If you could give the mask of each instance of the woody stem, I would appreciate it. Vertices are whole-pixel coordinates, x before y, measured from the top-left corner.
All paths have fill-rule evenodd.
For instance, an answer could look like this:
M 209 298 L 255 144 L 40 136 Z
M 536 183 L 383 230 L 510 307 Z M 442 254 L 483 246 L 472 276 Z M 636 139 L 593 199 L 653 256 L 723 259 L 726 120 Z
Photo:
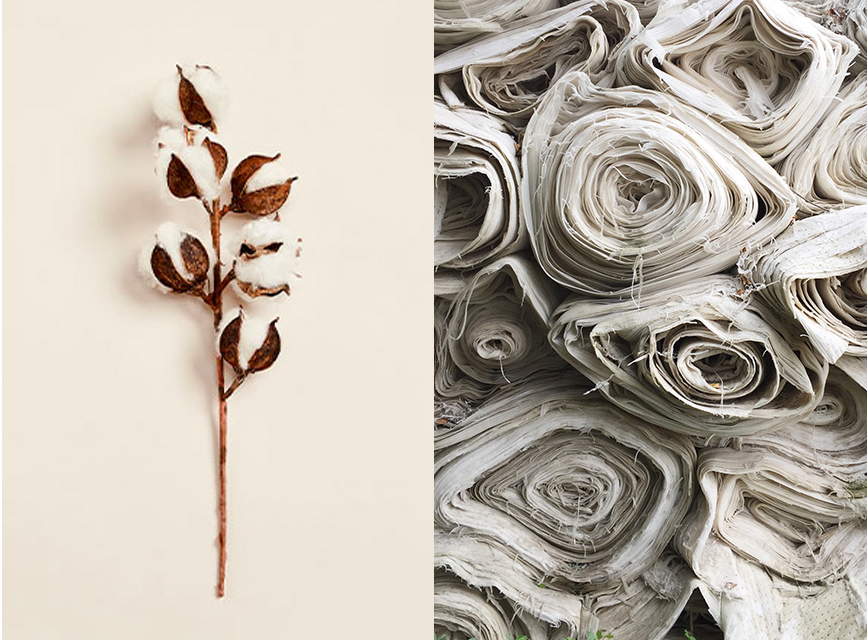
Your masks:
M 219 536 L 219 573 L 217 589 L 217 597 L 223 597 L 225 593 L 227 514 L 226 491 L 227 425 L 227 399 L 225 395 L 224 363 L 222 355 L 218 353 L 216 357 L 217 373 L 217 387 L 219 426 Z M 212 243 L 215 255 L 213 278 L 212 308 L 214 315 L 214 328 L 217 332 L 222 319 L 222 293 L 224 288 L 221 264 L 221 214 L 219 201 L 215 199 L 210 208 L 206 207 L 210 216 Z

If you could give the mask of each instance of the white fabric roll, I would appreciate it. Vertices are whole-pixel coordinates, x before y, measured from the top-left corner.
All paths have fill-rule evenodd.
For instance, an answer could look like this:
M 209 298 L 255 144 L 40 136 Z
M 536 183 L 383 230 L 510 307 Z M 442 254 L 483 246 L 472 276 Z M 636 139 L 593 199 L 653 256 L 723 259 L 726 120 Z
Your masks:
M 775 163 L 783 159 L 809 135 L 832 103 L 857 52 L 850 39 L 825 29 L 780 0 L 700 0 L 690 6 L 654 21 L 622 53 L 619 68 L 621 83 L 633 83 L 669 92 L 708 114 L 741 137 L 762 156 Z
M 641 26 L 635 8 L 623 0 L 580 0 L 565 7 L 513 23 L 502 32 L 452 50 L 436 58 L 434 62 L 434 74 L 460 71 L 469 99 L 486 112 L 525 124 L 542 95 L 565 74 L 574 70 L 585 71 L 596 84 L 611 85 L 614 80 L 612 63 L 623 44 L 639 32 Z
M 528 242 L 526 228 L 519 215 L 518 204 L 519 171 L 514 140 L 505 130 L 504 125 L 494 117 L 467 109 L 452 110 L 439 100 L 434 101 L 434 174 L 435 266 L 458 269 L 475 268 L 526 247 Z
M 563 286 L 590 296 L 639 298 L 734 266 L 743 248 L 768 241 L 788 226 L 796 210 L 794 196 L 781 178 L 742 141 L 695 110 L 657 92 L 635 88 L 601 89 L 594 86 L 586 75 L 576 71 L 565 77 L 547 93 L 527 128 L 523 144 L 522 211 L 528 225 L 534 253 L 548 275 Z
M 749 300 L 738 282 L 726 276 L 714 276 L 676 287 L 644 300 L 640 310 L 630 301 L 611 303 L 570 298 L 558 309 L 549 337 L 556 351 L 590 379 L 607 399 L 627 411 L 671 431 L 700 437 L 749 435 L 772 430 L 807 416 L 820 402 L 829 367 L 802 338 L 767 322 L 768 312 Z

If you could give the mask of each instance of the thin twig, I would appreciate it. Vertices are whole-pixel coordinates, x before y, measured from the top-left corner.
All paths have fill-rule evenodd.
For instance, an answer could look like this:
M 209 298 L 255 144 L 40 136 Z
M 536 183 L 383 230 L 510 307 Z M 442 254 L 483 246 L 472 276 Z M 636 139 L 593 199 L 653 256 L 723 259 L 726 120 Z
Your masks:
M 224 400 L 229 398 L 239 386 L 243 383 L 246 378 L 246 373 L 240 373 L 235 379 L 227 390 L 223 393 L 222 397 Z
M 221 294 L 228 285 L 235 277 L 235 272 L 233 267 L 220 282 L 218 286 L 220 293 Z

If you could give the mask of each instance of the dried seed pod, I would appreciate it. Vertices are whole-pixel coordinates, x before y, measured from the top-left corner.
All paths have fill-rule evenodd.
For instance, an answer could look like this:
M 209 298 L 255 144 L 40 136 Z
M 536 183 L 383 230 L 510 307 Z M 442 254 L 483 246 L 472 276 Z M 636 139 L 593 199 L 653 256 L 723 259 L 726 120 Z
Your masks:
M 217 140 L 213 134 L 202 128 L 186 128 L 182 130 L 165 127 L 159 133 L 157 154 L 156 171 L 167 187 L 170 194 L 178 198 L 196 197 L 206 201 L 211 201 L 219 197 L 220 181 L 227 167 L 228 158 L 226 150 Z
M 172 223 L 165 223 L 158 230 L 156 236 L 157 242 L 151 253 L 150 266 L 154 276 L 160 284 L 172 291 L 182 293 L 199 288 L 206 283 L 210 266 L 210 260 L 205 246 L 194 236 L 181 230 Z
M 235 287 L 244 296 L 251 298 L 263 296 L 276 296 L 281 293 L 290 294 L 290 281 L 299 277 L 296 270 L 301 249 L 300 240 L 295 240 L 289 233 L 285 226 L 279 222 L 266 219 L 259 219 L 245 225 L 241 231 L 237 258 L 234 264 L 235 280 Z
M 154 103 L 154 112 L 160 120 L 177 127 L 188 125 L 200 126 L 212 131 L 216 131 L 216 121 L 221 117 L 224 110 L 225 95 L 221 79 L 211 68 L 205 65 L 189 65 L 183 68 L 177 65 L 177 71 L 158 86 Z
M 254 318 L 247 318 L 240 309 L 238 314 L 224 327 L 220 335 L 219 344 L 219 350 L 222 357 L 235 371 L 237 375 L 245 375 L 269 368 L 276 360 L 279 355 L 281 347 L 281 341 L 276 326 L 278 318 L 273 319 L 270 323 Z
M 298 177 L 291 177 L 285 165 L 279 161 L 280 153 L 272 157 L 260 155 L 251 155 L 240 162 L 233 171 L 231 178 L 232 201 L 230 207 L 232 211 L 263 216 L 275 213 L 282 207 L 288 197 L 292 184 Z

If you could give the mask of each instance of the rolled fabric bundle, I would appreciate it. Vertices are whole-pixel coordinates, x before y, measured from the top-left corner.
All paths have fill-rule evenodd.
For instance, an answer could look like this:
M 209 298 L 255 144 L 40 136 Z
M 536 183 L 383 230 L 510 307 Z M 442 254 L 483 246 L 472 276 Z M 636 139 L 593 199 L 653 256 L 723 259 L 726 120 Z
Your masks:
M 670 92 L 728 127 L 771 163 L 781 161 L 809 136 L 834 99 L 857 52 L 851 41 L 822 27 L 780 0 L 701 0 L 680 11 L 672 12 L 649 25 L 622 53 L 619 63 L 619 81 Z
M 678 536 L 678 545 L 698 576 L 713 585 L 720 566 L 713 551 L 706 553 L 704 546 L 711 535 L 742 557 L 788 580 L 798 583 L 830 583 L 846 572 L 850 564 L 862 555 L 867 541 L 867 500 L 862 476 L 857 491 L 853 491 L 852 484 L 786 455 L 756 446 L 745 446 L 738 450 L 727 448 L 707 448 L 699 454 L 697 476 L 703 494 Z
M 557 0 L 434 0 L 434 39 L 435 51 L 440 52 L 488 33 L 495 33 L 501 31 L 504 25 L 516 19 L 537 14 L 557 6 Z
M 616 639 L 641 639 L 657 637 L 666 638 L 668 633 L 659 634 L 663 630 L 669 630 L 680 615 L 698 583 L 689 565 L 679 555 L 668 549 L 639 579 L 593 592 L 589 599 L 589 608 L 596 619 L 596 628 L 610 633 Z M 669 601 L 669 606 L 661 607 L 661 601 Z M 653 621 L 650 627 L 646 626 L 649 619 Z M 702 636 L 700 640 L 711 640 Z
M 829 366 L 815 354 L 811 346 L 799 336 L 767 322 L 768 311 L 746 298 L 741 284 L 728 276 L 714 276 L 676 287 L 652 297 L 646 297 L 640 310 L 630 301 L 611 303 L 571 298 L 558 308 L 549 337 L 556 351 L 592 381 L 603 395 L 620 408 L 666 429 L 693 436 L 741 436 L 770 431 L 807 416 L 820 402 Z
M 661 638 L 676 618 L 692 588 L 665 556 L 667 546 L 691 502 L 694 450 L 687 438 L 662 432 L 598 399 L 585 397 L 568 376 L 539 377 L 496 394 L 458 428 L 435 438 L 435 526 L 439 532 L 434 543 L 441 564 L 476 586 L 495 586 L 525 611 L 550 624 L 563 623 L 585 635 L 588 612 L 612 608 L 617 594 L 642 610 L 644 638 Z M 618 637 L 618 628 L 628 623 L 630 606 L 609 615 L 606 630 Z M 640 580 L 654 592 L 650 593 L 641 584 L 626 586 Z
M 524 249 L 528 242 L 526 228 L 519 215 L 518 206 L 519 170 L 514 139 L 506 132 L 503 123 L 494 117 L 468 109 L 449 109 L 441 100 L 434 100 L 434 180 L 435 266 L 459 269 L 476 268 L 497 258 Z
M 534 252 L 545 272 L 559 284 L 588 296 L 622 298 L 660 292 L 700 276 L 714 274 L 735 265 L 743 247 L 764 243 L 787 228 L 796 210 L 794 195 L 776 172 L 736 136 L 706 118 L 703 114 L 661 93 L 637 88 L 605 89 L 596 88 L 585 74 L 576 72 L 566 76 L 547 93 L 527 127 L 523 143 L 522 213 L 527 222 Z
M 435 429 L 450 428 L 459 423 L 476 408 L 479 402 L 492 392 L 492 386 L 478 381 L 468 376 L 456 366 L 449 352 L 447 339 L 450 311 L 453 305 L 451 301 L 436 296 L 434 304 L 434 341 L 435 363 L 434 388 L 434 419 Z
M 551 348 L 547 339 L 549 321 L 555 309 L 565 296 L 542 272 L 530 258 L 518 254 L 502 258 L 481 269 L 467 280 L 452 277 L 436 278 L 436 293 L 451 302 L 441 346 L 446 349 L 451 360 L 466 376 L 483 384 L 495 386 L 514 383 L 536 373 L 561 369 L 567 366 Z
M 450 640 L 464 640 L 469 637 L 478 640 L 494 640 L 511 639 L 522 636 L 530 640 L 548 640 L 548 626 L 523 613 L 504 597 L 491 589 L 482 590 L 471 587 L 458 577 L 444 570 L 437 570 L 435 574 L 434 587 L 434 629 L 436 638 Z
M 738 444 L 742 450 L 765 449 L 799 462 L 816 472 L 829 476 L 846 488 L 837 497 L 844 501 L 852 500 L 858 507 L 860 513 L 867 517 L 867 391 L 842 370 L 836 367 L 831 367 L 821 402 L 811 414 L 797 423 L 769 433 L 741 438 Z
M 805 419 L 770 433 L 737 439 L 736 445 L 703 450 L 699 457 L 699 478 L 703 493 L 678 536 L 678 544 L 695 569 L 717 593 L 736 589 L 724 583 L 740 583 L 727 574 L 734 571 L 731 560 L 720 563 L 721 547 L 727 547 L 745 559 L 800 585 L 811 583 L 830 584 L 850 570 L 850 564 L 862 555 L 867 539 L 867 391 L 842 370 L 832 366 L 821 403 Z
M 867 204 L 867 155 L 864 150 L 867 144 L 867 73 L 862 73 L 840 91 L 837 102 L 827 114 L 815 133 L 801 144 L 797 151 L 785 159 L 779 166 L 779 171 L 788 181 L 794 192 L 803 198 L 802 210 L 811 214 L 823 213 L 832 208 Z
M 744 253 L 739 269 L 758 287 L 758 295 L 772 305 L 783 317 L 794 318 L 800 325 L 818 352 L 829 362 L 836 362 L 842 355 L 867 356 L 867 234 L 867 204 L 798 221 L 761 251 Z
M 563 8 L 557 9 L 514 23 L 502 32 L 452 50 L 436 58 L 434 62 L 434 75 L 460 71 L 468 95 L 473 102 L 487 112 L 524 126 L 544 93 L 566 73 L 573 70 L 585 71 L 596 84 L 610 86 L 614 80 L 612 61 L 625 41 L 637 34 L 641 27 L 635 8 L 623 0 L 580 0 Z

